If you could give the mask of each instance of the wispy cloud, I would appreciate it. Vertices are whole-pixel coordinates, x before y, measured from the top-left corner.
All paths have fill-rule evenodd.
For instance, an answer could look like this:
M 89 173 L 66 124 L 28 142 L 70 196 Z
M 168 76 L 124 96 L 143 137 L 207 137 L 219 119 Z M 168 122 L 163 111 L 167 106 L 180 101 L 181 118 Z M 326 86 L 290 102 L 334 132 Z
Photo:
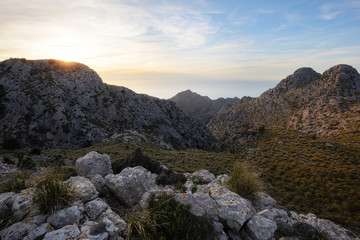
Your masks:
M 275 12 L 275 10 L 269 9 L 261 8 L 260 9 L 259 8 L 257 12 L 259 13 L 266 14 L 276 13 Z
M 320 18 L 326 20 L 331 20 L 335 19 L 338 15 L 342 13 L 342 11 L 336 10 L 335 11 L 333 5 L 327 4 L 324 5 L 323 4 L 320 8 L 321 13 L 320 14 Z

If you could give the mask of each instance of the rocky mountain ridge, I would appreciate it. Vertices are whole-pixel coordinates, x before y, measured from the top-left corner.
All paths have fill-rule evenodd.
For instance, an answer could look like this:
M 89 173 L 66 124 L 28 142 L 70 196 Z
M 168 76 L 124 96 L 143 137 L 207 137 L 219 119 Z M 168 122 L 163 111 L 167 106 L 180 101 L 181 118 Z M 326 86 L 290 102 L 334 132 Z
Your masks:
M 187 114 L 200 120 L 207 124 L 211 119 L 223 106 L 237 102 L 239 100 L 237 97 L 231 98 L 220 98 L 213 100 L 206 96 L 202 96 L 190 90 L 186 90 L 177 94 L 168 100 L 175 102 L 177 106 L 181 109 Z
M 90 145 L 114 134 L 128 130 L 132 130 L 153 135 L 158 139 L 177 148 L 191 147 L 206 148 L 210 146 L 211 134 L 201 123 L 185 115 L 173 102 L 138 94 L 124 87 L 115 86 L 104 84 L 96 72 L 83 64 L 66 62 L 54 60 L 40 60 L 10 59 L 0 63 L 1 106 L 0 133 L 0 141 L 15 139 L 24 147 L 56 148 L 78 148 Z
M 107 201 L 106 195 L 114 194 L 118 203 L 130 213 L 148 209 L 151 196 L 158 196 L 166 194 L 176 201 L 190 206 L 190 210 L 193 215 L 209 219 L 212 223 L 214 230 L 208 239 L 233 240 L 270 240 L 276 237 L 282 240 L 293 239 L 326 239 L 335 240 L 340 239 L 349 240 L 360 239 L 355 235 L 342 227 L 328 220 L 318 218 L 313 214 L 298 214 L 280 207 L 276 205 L 276 201 L 268 195 L 261 192 L 257 193 L 258 199 L 254 203 L 229 190 L 226 185 L 229 176 L 223 174 L 216 177 L 207 170 L 201 170 L 185 174 L 185 192 L 181 192 L 171 185 L 158 183 L 158 175 L 153 173 L 141 166 L 127 167 L 117 174 L 113 173 L 108 155 L 95 152 L 90 152 L 84 156 L 76 160 L 76 169 L 78 176 L 74 176 L 65 181 L 65 185 L 72 186 L 77 197 L 69 206 L 50 214 L 39 213 L 33 205 L 36 193 L 34 188 L 26 189 L 17 194 L 10 192 L 0 194 L 0 216 L 11 210 L 19 221 L 0 230 L 0 239 L 25 240 L 42 239 L 131 239 L 131 224 L 125 216 L 115 212 Z M 200 239 L 195 236 L 190 236 L 189 239 Z M 169 171 L 166 167 L 162 165 L 163 171 Z
M 230 106 L 226 106 L 213 117 L 208 126 L 215 137 L 234 143 L 248 139 L 251 135 L 255 134 L 264 127 L 269 128 L 277 127 L 280 128 L 286 128 L 317 136 L 330 136 L 342 133 L 357 134 L 360 130 L 360 76 L 356 69 L 348 65 L 341 64 L 335 66 L 320 74 L 309 68 L 301 68 L 280 82 L 276 87 L 265 92 L 257 98 L 244 97 L 238 102 Z

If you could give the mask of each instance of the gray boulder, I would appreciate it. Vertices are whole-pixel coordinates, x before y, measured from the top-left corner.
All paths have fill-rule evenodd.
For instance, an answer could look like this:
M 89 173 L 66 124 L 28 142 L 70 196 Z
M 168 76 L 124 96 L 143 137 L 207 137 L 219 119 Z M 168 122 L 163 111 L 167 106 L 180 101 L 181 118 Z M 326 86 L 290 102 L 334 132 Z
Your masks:
M 109 234 L 110 238 L 117 236 L 126 236 L 127 234 L 127 223 L 119 216 L 109 208 L 105 212 L 100 215 L 99 219 L 104 225 L 106 230 Z
M 196 181 L 202 182 L 203 184 L 206 183 L 206 184 L 211 182 L 215 180 L 216 179 L 214 175 L 215 174 L 213 174 L 207 170 L 197 170 L 199 171 L 195 171 L 191 176 L 191 179 L 193 179 L 193 182 L 196 183 L 197 183 Z
M 54 230 L 54 229 L 49 223 L 45 223 L 43 224 L 42 224 L 30 232 L 23 240 L 33 240 L 42 239 L 45 235 L 45 234 Z
M 106 185 L 111 192 L 118 198 L 118 200 L 129 207 L 131 207 L 135 204 L 140 201 L 143 194 L 147 191 L 151 189 L 155 184 L 156 174 L 153 174 L 144 168 L 140 166 L 132 168 L 126 168 L 122 170 L 120 174 L 114 175 L 115 174 L 110 174 L 105 177 Z
M 0 218 L 1 218 L 11 209 L 16 196 L 15 193 L 11 192 L 6 192 L 8 193 L 4 193 L 0 194 Z
M 93 221 L 105 211 L 109 208 L 108 204 L 101 199 L 98 198 L 89 202 L 85 205 L 85 211 L 90 220 Z
M 60 210 L 56 212 L 52 215 L 48 217 L 47 222 L 51 224 L 55 229 L 59 229 L 67 225 L 75 224 L 79 224 L 81 219 L 83 218 L 83 214 L 77 206 L 73 206 L 68 208 Z
M 69 239 L 73 240 L 78 239 L 80 235 L 80 231 L 77 226 L 76 224 L 72 225 L 69 225 L 65 226 L 60 229 L 47 233 L 46 234 L 43 239 L 44 240 L 62 240 Z
M 12 240 L 21 240 L 26 237 L 29 233 L 37 227 L 37 225 L 33 223 L 18 222 L 5 229 L 0 232 L 0 235 L 1 239 Z
M 98 174 L 104 177 L 109 174 L 113 173 L 111 166 L 110 156 L 106 154 L 100 154 L 94 151 L 87 153 L 84 157 L 82 157 L 77 159 L 75 164 L 77 173 L 81 176 L 88 177 L 94 176 Z
M 82 233 L 81 239 L 96 240 L 108 240 L 109 238 L 109 234 L 106 232 L 105 225 L 103 222 L 99 222 L 87 221 L 81 227 L 81 235 Z
M 91 183 L 95 186 L 97 191 L 100 193 L 101 193 L 105 185 L 105 179 L 99 174 L 96 175 L 91 178 Z
M 210 195 L 213 200 L 215 200 L 218 214 L 220 221 L 224 223 L 225 227 L 236 233 L 237 233 L 246 221 L 252 217 L 255 213 L 254 208 L 249 200 L 240 197 L 239 195 L 216 183 L 214 184 L 209 184 L 210 189 Z
M 244 240 L 268 240 L 272 239 L 273 236 L 275 231 L 276 231 L 277 227 L 276 223 L 260 215 L 255 215 L 254 217 L 249 220 L 242 231 L 241 235 Z
M 77 176 L 76 177 L 72 177 L 66 181 L 65 180 L 65 184 L 67 184 L 71 186 L 74 190 L 75 194 L 78 198 L 84 202 L 86 202 L 94 199 L 98 197 L 99 194 L 95 187 L 88 178 Z
M 12 210 L 16 219 L 21 219 L 30 212 L 31 209 L 30 209 L 32 202 L 33 204 L 33 199 L 35 194 L 35 190 L 34 188 L 31 188 L 23 190 L 18 194 L 17 194 L 14 201 L 12 206 Z
M 254 202 L 254 207 L 255 207 L 257 211 L 259 211 L 270 208 L 275 208 L 276 206 L 276 202 L 272 197 L 267 194 L 263 192 L 259 192 L 257 193 L 256 194 L 256 199 L 257 199 L 255 203 Z

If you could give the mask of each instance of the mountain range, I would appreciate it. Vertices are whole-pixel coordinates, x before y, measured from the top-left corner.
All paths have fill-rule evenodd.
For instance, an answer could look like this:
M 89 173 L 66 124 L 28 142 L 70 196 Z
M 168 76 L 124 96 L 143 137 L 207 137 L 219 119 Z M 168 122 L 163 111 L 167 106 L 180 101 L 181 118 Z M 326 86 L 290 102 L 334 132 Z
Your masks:
M 150 134 L 175 148 L 193 147 L 198 148 L 209 148 L 211 141 L 211 134 L 203 124 L 183 113 L 173 102 L 135 93 L 127 88 L 105 84 L 94 70 L 80 63 L 73 63 L 54 60 L 40 60 L 10 59 L 0 63 L 0 112 L 1 116 L 0 125 L 0 141 L 16 139 L 22 147 L 56 148 L 79 148 L 88 146 L 112 135 L 127 130 L 135 130 L 141 133 Z

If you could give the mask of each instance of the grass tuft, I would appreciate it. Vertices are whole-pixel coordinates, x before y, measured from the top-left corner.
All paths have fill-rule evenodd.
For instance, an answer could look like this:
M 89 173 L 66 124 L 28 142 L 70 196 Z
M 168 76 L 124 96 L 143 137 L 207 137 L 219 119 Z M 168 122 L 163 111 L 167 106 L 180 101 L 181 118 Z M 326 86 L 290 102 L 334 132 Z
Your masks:
M 163 194 L 157 197 L 153 195 L 150 198 L 148 204 L 148 209 L 140 213 L 138 212 L 131 214 L 128 218 L 128 222 L 129 232 L 128 239 L 143 239 L 156 240 L 160 239 L 187 240 L 196 240 L 209 239 L 212 235 L 214 231 L 212 221 L 204 217 L 200 217 L 193 215 L 190 211 L 190 206 L 182 204 L 176 201 L 172 195 Z
M 7 181 L 1 184 L 0 189 L 0 193 L 10 192 L 19 193 L 23 190 L 28 188 L 30 187 L 26 180 L 28 179 L 29 174 L 20 172 L 15 176 Z
M 234 168 L 227 183 L 231 191 L 238 193 L 239 195 L 252 201 L 256 200 L 256 193 L 259 192 L 263 191 L 264 188 L 262 183 L 258 175 L 253 170 L 251 166 L 251 165 L 246 162 L 243 162 L 235 164 Z
M 34 200 L 35 205 L 42 213 L 47 214 L 52 214 L 57 211 L 69 205 L 72 200 L 74 200 L 74 193 L 73 189 L 69 186 L 63 183 L 63 181 L 59 179 L 56 172 L 45 175 L 44 177 L 36 186 L 36 192 Z

